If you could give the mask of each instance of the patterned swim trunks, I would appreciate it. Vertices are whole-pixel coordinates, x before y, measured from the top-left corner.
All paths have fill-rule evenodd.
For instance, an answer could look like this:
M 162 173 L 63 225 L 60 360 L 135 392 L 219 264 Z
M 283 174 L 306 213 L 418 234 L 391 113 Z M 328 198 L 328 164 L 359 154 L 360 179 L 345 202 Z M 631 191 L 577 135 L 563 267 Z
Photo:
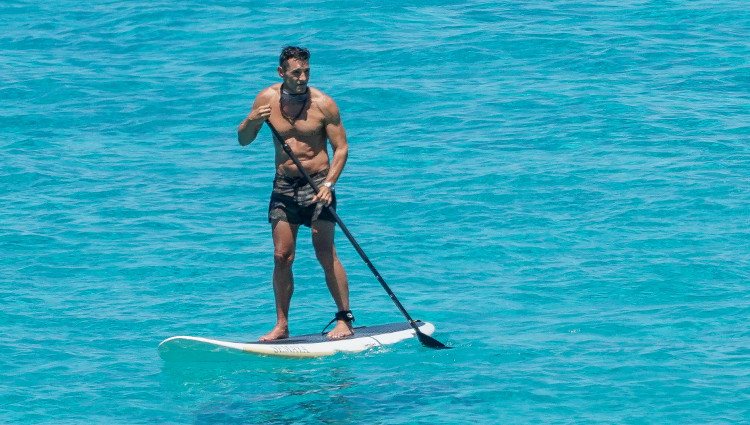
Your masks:
M 276 174 L 273 184 L 273 189 L 269 203 L 268 220 L 270 224 L 278 220 L 297 225 L 301 224 L 310 227 L 314 220 L 336 221 L 326 207 L 325 209 L 322 203 L 313 203 L 314 191 L 302 176 L 292 177 Z M 324 182 L 328 173 L 328 169 L 310 175 L 311 179 L 320 187 Z M 335 209 L 336 205 L 335 192 L 330 207 Z

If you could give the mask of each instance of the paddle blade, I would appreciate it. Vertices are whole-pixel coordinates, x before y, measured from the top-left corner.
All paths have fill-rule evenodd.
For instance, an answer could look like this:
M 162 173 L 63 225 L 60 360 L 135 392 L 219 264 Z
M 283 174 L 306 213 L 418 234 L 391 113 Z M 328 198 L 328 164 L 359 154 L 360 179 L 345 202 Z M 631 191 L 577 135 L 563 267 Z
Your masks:
M 417 329 L 416 334 L 419 340 L 424 346 L 435 349 L 451 349 L 452 347 L 447 346 L 435 339 L 423 333 Z

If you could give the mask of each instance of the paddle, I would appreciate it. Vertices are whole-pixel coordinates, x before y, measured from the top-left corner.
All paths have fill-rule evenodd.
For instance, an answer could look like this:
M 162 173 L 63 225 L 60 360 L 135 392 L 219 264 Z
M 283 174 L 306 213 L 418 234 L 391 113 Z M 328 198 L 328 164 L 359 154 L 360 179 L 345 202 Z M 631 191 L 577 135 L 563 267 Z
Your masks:
M 432 337 L 421 332 L 415 322 L 408 313 L 379 273 L 336 212 L 334 208 L 328 208 L 328 210 L 334 218 L 336 222 L 347 237 L 357 252 L 370 269 L 384 289 L 415 331 L 420 342 L 426 347 L 438 349 L 446 349 L 450 348 Z M 279 142 L 282 148 L 295 164 L 307 182 L 313 189 L 316 194 L 319 192 L 319 188 L 312 180 L 307 172 L 289 146 L 270 122 L 266 121 L 273 134 L 275 139 Z

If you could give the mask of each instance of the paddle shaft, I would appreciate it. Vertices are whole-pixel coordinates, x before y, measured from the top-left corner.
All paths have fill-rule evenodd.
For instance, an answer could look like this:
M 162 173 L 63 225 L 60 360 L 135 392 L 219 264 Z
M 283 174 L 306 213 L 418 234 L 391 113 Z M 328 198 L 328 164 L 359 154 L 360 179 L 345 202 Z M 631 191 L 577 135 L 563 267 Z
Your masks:
M 392 300 L 409 323 L 416 332 L 420 340 L 424 343 L 423 337 L 434 339 L 421 332 L 415 322 L 397 298 L 365 253 L 334 209 L 327 207 L 333 217 L 352 245 Z M 282 137 L 270 122 L 266 121 L 273 134 L 274 138 L 278 141 L 284 151 L 293 161 L 307 182 L 313 189 L 316 194 L 319 192 L 319 188 L 311 178 L 297 157 Z

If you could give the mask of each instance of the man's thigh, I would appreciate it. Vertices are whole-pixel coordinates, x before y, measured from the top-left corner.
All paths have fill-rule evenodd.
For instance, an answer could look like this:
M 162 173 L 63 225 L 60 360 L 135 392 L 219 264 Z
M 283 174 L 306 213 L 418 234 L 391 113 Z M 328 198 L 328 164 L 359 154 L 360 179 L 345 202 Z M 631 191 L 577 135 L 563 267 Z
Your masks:
M 335 223 L 325 220 L 315 220 L 312 224 L 312 240 L 315 250 L 319 253 L 332 253 L 334 245 Z
M 272 224 L 272 231 L 275 253 L 289 253 L 294 252 L 295 248 L 299 225 L 293 224 L 280 220 L 275 220 Z

